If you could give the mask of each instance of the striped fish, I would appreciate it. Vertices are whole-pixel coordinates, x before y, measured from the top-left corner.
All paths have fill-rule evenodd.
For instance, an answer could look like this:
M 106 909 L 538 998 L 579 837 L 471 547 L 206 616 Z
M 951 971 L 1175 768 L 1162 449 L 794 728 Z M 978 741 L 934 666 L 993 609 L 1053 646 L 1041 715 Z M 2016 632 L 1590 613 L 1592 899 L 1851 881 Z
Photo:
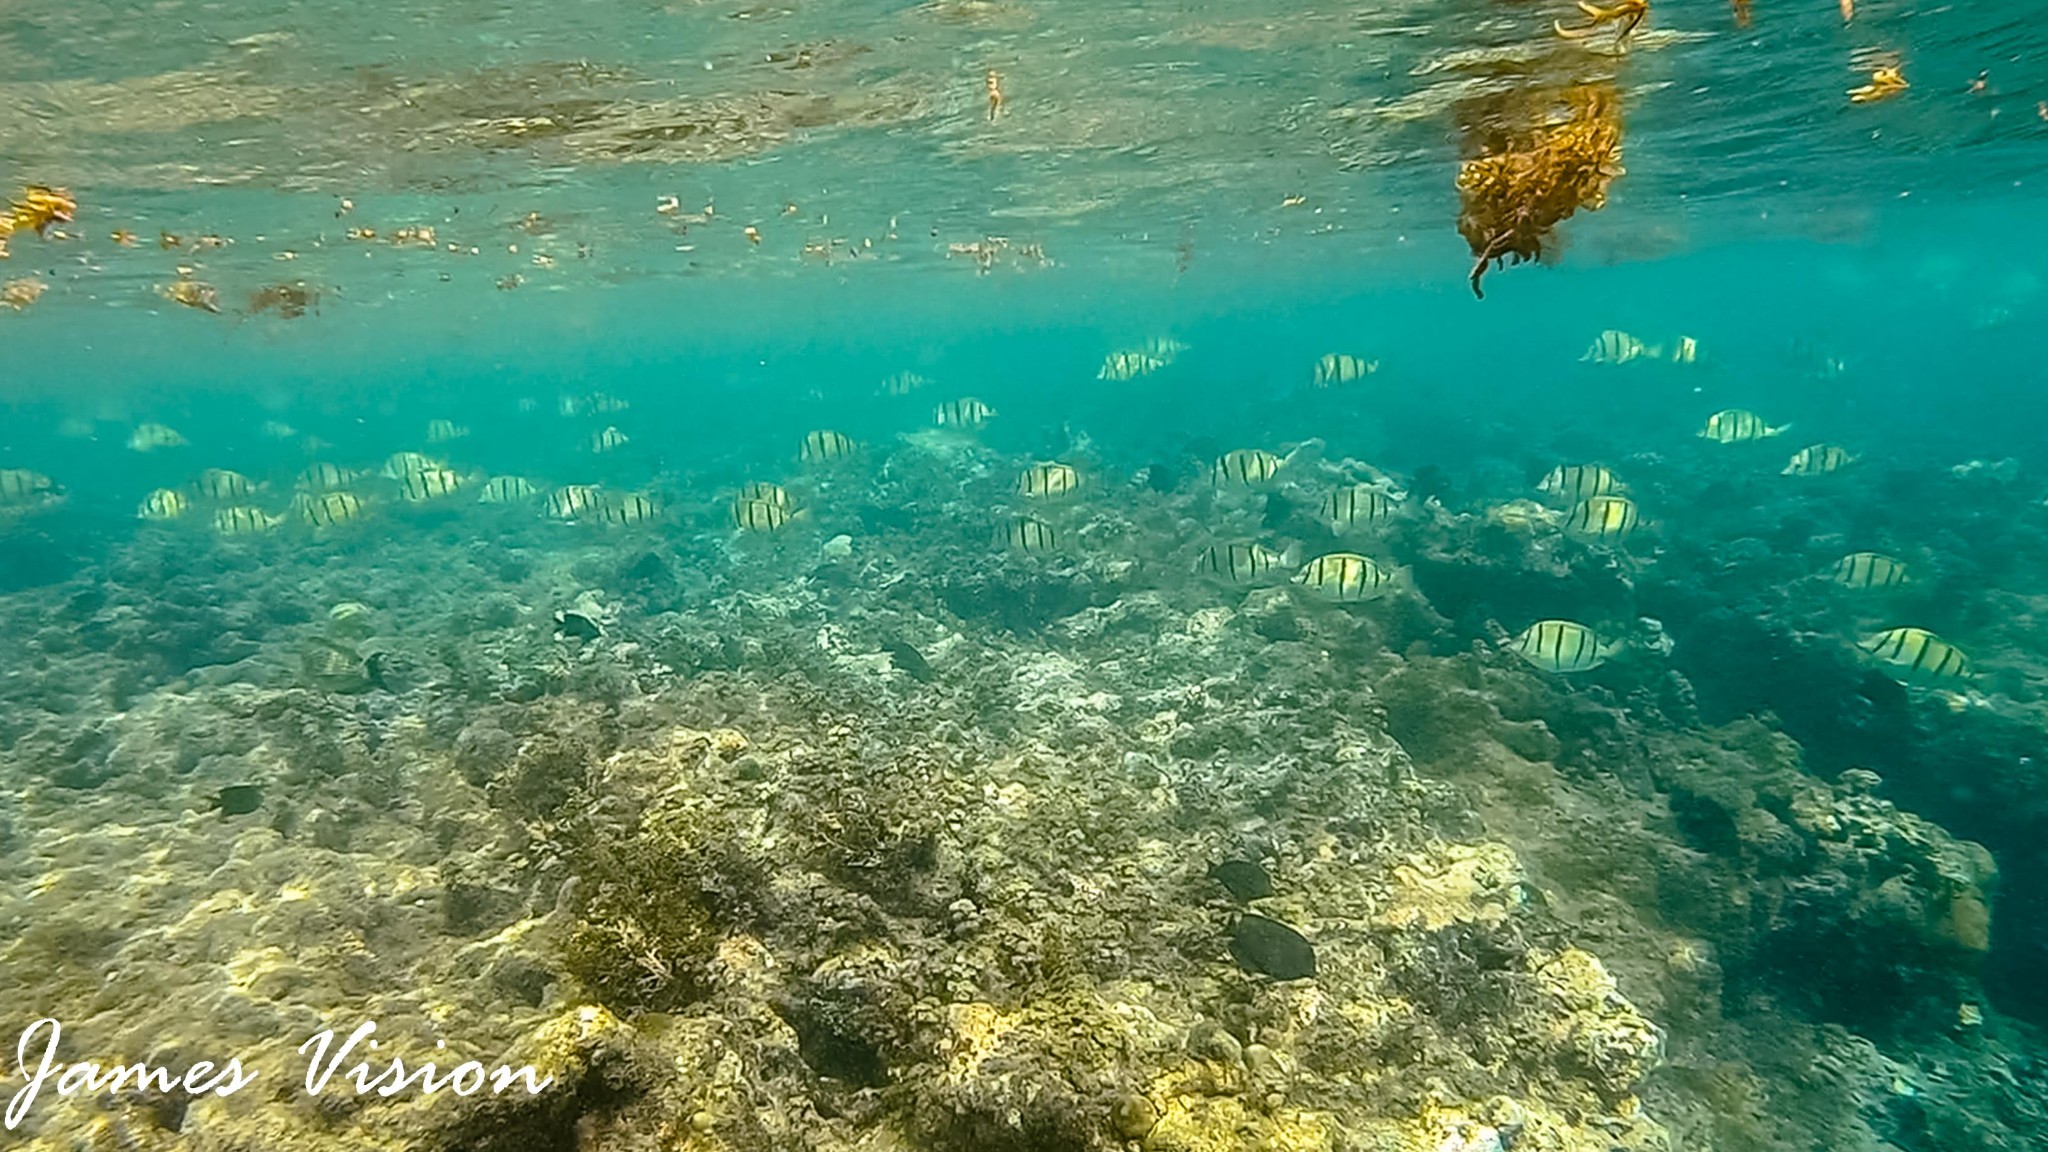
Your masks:
M 1382 594 L 1393 581 L 1393 575 L 1370 558 L 1352 552 L 1335 552 L 1316 557 L 1301 568 L 1292 578 L 1292 582 L 1310 588 L 1339 601 L 1360 601 L 1374 598 Z
M 1626 364 L 1642 358 L 1661 358 L 1661 351 L 1622 331 L 1616 330 L 1606 330 L 1601 333 L 1581 358 L 1581 362 L 1615 365 Z
M 402 451 L 392 454 L 386 461 L 380 473 L 384 478 L 401 481 L 410 476 L 446 467 L 443 462 L 416 452 Z
M 426 430 L 426 441 L 431 444 L 443 444 L 468 437 L 471 433 L 469 427 L 458 425 L 447 419 L 433 419 L 428 422 Z
M 295 487 L 301 491 L 311 493 L 321 493 L 346 489 L 360 479 L 360 474 L 355 470 L 328 463 L 315 462 L 301 472 L 295 481 Z
M 588 443 L 592 453 L 601 454 L 613 451 L 629 442 L 629 437 L 614 426 L 609 426 L 593 434 Z
M 1780 435 L 1789 429 L 1791 425 L 1772 427 L 1756 414 L 1745 409 L 1727 409 L 1715 413 L 1709 417 L 1701 433 L 1700 437 L 1724 444 L 1750 442 Z
M 1574 621 L 1551 619 L 1536 622 L 1510 641 L 1509 647 L 1537 668 L 1555 673 L 1588 671 L 1599 666 L 1623 646 L 1618 643 L 1606 643 L 1591 629 Z
M 1860 589 L 1895 587 L 1907 581 L 1907 569 L 1905 563 L 1884 554 L 1867 551 L 1852 553 L 1842 558 L 1832 569 L 1831 576 L 1834 582 L 1845 587 Z
M 455 494 L 465 484 L 462 475 L 450 469 L 436 467 L 403 477 L 399 482 L 399 491 L 402 498 L 409 502 L 422 503 Z
M 1367 526 L 1384 521 L 1392 516 L 1396 505 L 1391 495 L 1382 488 L 1368 484 L 1354 484 L 1334 491 L 1324 498 L 1321 507 L 1322 517 L 1338 531 Z
M 537 487 L 523 477 L 507 475 L 492 478 L 482 487 L 478 502 L 488 504 L 508 504 L 528 501 L 538 494 Z
M 159 423 L 144 423 L 135 428 L 126 445 L 132 450 L 145 453 L 161 449 L 185 446 L 188 442 L 184 436 L 174 429 Z
M 1263 449 L 1237 449 L 1225 453 L 1214 462 L 1211 469 L 1212 480 L 1216 487 L 1248 487 L 1262 484 L 1270 480 L 1286 462 L 1284 458 Z
M 282 521 L 282 517 L 273 517 L 256 508 L 247 506 L 235 506 L 218 509 L 213 516 L 213 529 L 222 536 L 246 536 L 268 532 L 276 528 Z
M 605 523 L 620 526 L 639 525 L 656 519 L 659 514 L 657 506 L 649 497 L 639 494 L 625 494 L 603 500 L 597 508 L 598 518 Z
M 1111 381 L 1126 381 L 1149 374 L 1167 366 L 1166 360 L 1139 350 L 1124 350 L 1109 353 L 1097 373 L 1097 379 Z
M 885 378 L 881 387 L 883 394 L 894 397 L 906 396 L 926 386 L 930 381 L 915 372 L 903 371 L 891 375 Z
M 996 544 L 1018 551 L 1035 554 L 1052 552 L 1058 549 L 1058 536 L 1054 528 L 1043 521 L 1027 516 L 1015 516 L 999 526 L 996 535 Z
M 985 425 L 997 412 L 978 399 L 970 397 L 946 402 L 938 406 L 934 412 L 935 423 L 941 427 L 977 429 Z
M 1680 336 L 1674 345 L 1670 357 L 1670 361 L 1675 364 L 1693 364 L 1697 362 L 1698 348 L 1697 339 L 1687 336 Z
M 1276 571 L 1294 564 L 1292 549 L 1287 552 L 1276 552 L 1255 542 L 1239 542 L 1207 546 L 1196 558 L 1196 572 L 1221 578 L 1237 585 L 1267 578 Z
M 794 502 L 788 491 L 779 485 L 763 481 L 754 481 L 744 486 L 739 495 L 740 500 L 763 500 L 786 509 L 794 508 Z
M 1539 490 L 1575 503 L 1599 496 L 1613 494 L 1619 491 L 1620 486 L 1613 473 L 1602 465 L 1559 465 L 1544 476 L 1537 486 Z
M 1627 538 L 1639 525 L 1640 515 L 1637 504 L 1623 496 L 1604 495 L 1590 498 L 1576 505 L 1567 513 L 1564 524 L 1567 530 L 1581 536 L 1606 542 L 1617 542 Z
M 0 506 L 24 504 L 36 502 L 45 496 L 57 494 L 57 484 L 46 475 L 28 469 L 16 468 L 0 469 Z
M 1838 445 L 1818 444 L 1801 449 L 1791 457 L 1781 474 L 1789 476 L 1808 476 L 1832 473 L 1854 462 L 1857 458 Z
M 209 468 L 202 472 L 195 485 L 197 491 L 205 499 L 216 500 L 245 499 L 254 492 L 256 485 L 246 476 L 230 470 L 215 468 Z
M 190 509 L 190 501 L 183 493 L 173 489 L 156 489 L 148 494 L 138 508 L 138 518 L 149 521 L 163 522 L 180 518 Z
M 801 460 L 815 463 L 841 460 L 853 455 L 857 448 L 856 442 L 839 432 L 828 430 L 816 430 L 806 434 L 802 441 L 799 455 Z
M 1022 496 L 1039 499 L 1068 495 L 1078 490 L 1080 483 L 1079 473 L 1071 465 L 1055 462 L 1033 464 L 1020 474 L 1015 490 Z
M 1962 651 L 1925 629 L 1914 627 L 1899 627 L 1876 633 L 1863 639 L 1859 648 L 1890 667 L 1892 676 L 1904 682 L 1925 685 L 1943 684 L 1968 679 L 1974 675 L 1973 664 Z
M 784 506 L 765 500 L 736 499 L 732 508 L 733 521 L 742 531 L 774 531 L 782 528 L 799 514 Z
M 359 519 L 365 509 L 361 499 L 353 493 L 344 491 L 301 496 L 296 505 L 302 521 L 316 528 L 334 527 Z
M 1316 388 L 1328 388 L 1361 380 L 1377 371 L 1380 363 L 1376 360 L 1369 360 L 1349 353 L 1328 353 L 1319 358 L 1313 369 L 1312 382 Z
M 563 520 L 572 520 L 595 509 L 600 501 L 600 491 L 595 485 L 569 485 L 552 490 L 543 500 L 543 510 L 550 517 Z

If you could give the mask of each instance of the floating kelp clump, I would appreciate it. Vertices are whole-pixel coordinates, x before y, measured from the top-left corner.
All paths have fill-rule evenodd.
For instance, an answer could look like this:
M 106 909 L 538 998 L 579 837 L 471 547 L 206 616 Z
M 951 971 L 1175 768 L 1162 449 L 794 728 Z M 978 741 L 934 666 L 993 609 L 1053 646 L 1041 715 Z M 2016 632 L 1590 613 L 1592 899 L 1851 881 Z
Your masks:
M 1456 182 L 1462 201 L 1458 227 L 1476 259 L 1470 277 L 1475 296 L 1483 298 L 1481 279 L 1490 266 L 1506 266 L 1544 259 L 1555 254 L 1560 243 L 1554 229 L 1582 208 L 1597 211 L 1605 205 L 1608 185 L 1624 171 L 1620 164 L 1623 134 L 1617 96 L 1606 86 L 1580 86 L 1565 94 L 1569 117 L 1562 122 L 1540 125 L 1523 136 L 1463 162 Z

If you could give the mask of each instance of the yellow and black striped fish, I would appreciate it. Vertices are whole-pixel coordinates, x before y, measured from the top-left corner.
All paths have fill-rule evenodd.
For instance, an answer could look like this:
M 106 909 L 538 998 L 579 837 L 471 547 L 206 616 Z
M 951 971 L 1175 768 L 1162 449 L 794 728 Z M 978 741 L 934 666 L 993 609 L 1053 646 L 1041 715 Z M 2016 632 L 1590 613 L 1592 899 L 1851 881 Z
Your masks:
M 522 503 L 530 500 L 538 494 L 538 490 L 534 484 L 520 476 L 506 475 L 491 478 L 482 488 L 479 498 L 479 503 L 494 504 Z
M 410 476 L 447 467 L 443 462 L 417 452 L 401 451 L 389 456 L 380 473 L 384 478 L 401 481 Z
M 744 486 L 739 495 L 740 500 L 760 500 L 769 502 L 786 509 L 794 508 L 794 500 L 786 489 L 779 485 L 764 481 L 753 481 Z
M 1779 435 L 1788 430 L 1792 425 L 1773 427 L 1752 411 L 1741 409 L 1726 409 L 1710 415 L 1700 434 L 1702 438 L 1725 444 L 1751 442 Z
M 1637 504 L 1625 497 L 1614 495 L 1603 495 L 1590 498 L 1574 506 L 1566 515 L 1564 525 L 1567 530 L 1581 536 L 1606 542 L 1616 542 L 1626 539 L 1640 524 L 1640 514 Z
M 1837 445 L 1817 444 L 1801 449 L 1792 456 L 1781 474 L 1807 476 L 1832 473 L 1854 462 L 1856 458 L 1845 449 Z
M 1615 330 L 1606 330 L 1599 335 L 1588 350 L 1581 358 L 1582 362 L 1616 365 L 1625 364 L 1644 358 L 1656 359 L 1661 357 L 1661 350 L 1648 345 L 1626 332 Z
M 184 436 L 174 429 L 159 423 L 144 423 L 135 428 L 126 445 L 132 450 L 146 453 L 161 449 L 185 446 L 188 442 Z
M 839 432 L 828 430 L 818 430 L 807 433 L 803 438 L 800 449 L 800 459 L 807 462 L 826 462 L 842 460 L 854 454 L 857 449 L 856 442 Z
M 1323 518 L 1338 531 L 1369 526 L 1385 521 L 1393 515 L 1396 505 L 1394 499 L 1386 490 L 1371 484 L 1354 484 L 1334 491 L 1323 499 L 1321 510 Z
M 1393 581 L 1393 574 L 1366 556 L 1349 552 L 1335 552 L 1316 557 L 1303 566 L 1291 580 L 1339 601 L 1358 601 L 1372 599 L 1382 594 Z
M 295 486 L 300 491 L 316 494 L 347 489 L 360 478 L 360 472 L 330 463 L 315 462 L 302 471 L 296 479 Z
M 1189 345 L 1171 336 L 1161 335 L 1148 338 L 1140 345 L 1138 351 L 1159 361 L 1163 366 L 1172 364 L 1180 354 L 1188 350 Z
M 138 508 L 138 519 L 161 522 L 179 519 L 190 509 L 190 500 L 180 491 L 173 489 L 156 489 L 148 494 Z
M 1599 666 L 1621 648 L 1621 644 L 1604 642 L 1592 629 L 1573 621 L 1553 619 L 1535 622 L 1510 642 L 1511 649 L 1537 668 L 1556 673 L 1588 671 Z
M 282 521 L 282 517 L 274 517 L 255 507 L 243 506 L 233 506 L 219 509 L 214 513 L 213 526 L 217 533 L 224 536 L 245 536 L 265 533 L 275 529 Z
M 1539 490 L 1575 503 L 1595 497 L 1618 493 L 1620 486 L 1613 473 L 1602 465 L 1559 465 L 1546 474 L 1537 486 Z
M 601 454 L 613 451 L 629 442 L 629 437 L 614 426 L 609 426 L 593 434 L 589 442 L 590 450 L 594 453 Z
M 1896 587 L 1908 580 L 1907 567 L 1903 562 L 1884 554 L 1868 551 L 1852 553 L 1842 558 L 1833 568 L 1831 576 L 1834 582 L 1846 587 L 1859 589 Z
M 28 469 L 18 468 L 0 469 L 0 507 L 38 502 L 44 497 L 57 494 L 57 484 L 48 476 Z
M 981 401 L 971 397 L 944 402 L 935 409 L 935 423 L 941 427 L 975 429 L 983 427 L 997 412 Z
M 194 485 L 201 498 L 217 501 L 245 499 L 254 492 L 256 485 L 245 475 L 226 469 L 210 468 L 203 471 Z
M 1276 552 L 1256 542 L 1235 542 L 1208 546 L 1196 557 L 1196 572 L 1218 577 L 1239 584 L 1255 582 L 1269 577 L 1275 572 L 1292 565 L 1294 559 L 1291 548 L 1288 552 Z
M 1344 353 L 1328 353 L 1319 358 L 1313 370 L 1312 383 L 1316 388 L 1328 388 L 1361 380 L 1377 371 L 1380 363 L 1376 360 L 1367 360 L 1354 354 Z
M 458 425 L 447 419 L 433 419 L 428 422 L 426 429 L 426 441 L 431 444 L 444 444 L 470 436 L 470 429 L 466 426 Z
M 1057 532 L 1051 525 L 1030 516 L 1015 516 L 1006 521 L 997 529 L 996 538 L 999 545 L 1018 551 L 1036 554 L 1056 551 L 1059 545 Z
M 1698 343 L 1695 338 L 1688 336 L 1680 336 L 1674 344 L 1670 357 L 1671 362 L 1675 364 L 1696 364 L 1698 352 Z
M 781 529 L 800 513 L 767 500 L 741 498 L 735 501 L 732 508 L 733 520 L 737 527 L 745 531 L 773 531 Z
M 1284 458 L 1263 449 L 1236 449 L 1223 454 L 1213 464 L 1211 470 L 1212 481 L 1216 487 L 1248 487 L 1262 484 L 1270 480 L 1286 462 Z
M 926 386 L 930 381 L 915 372 L 903 371 L 891 375 L 884 379 L 881 388 L 883 394 L 894 397 L 906 396 Z
M 428 469 L 400 478 L 399 491 L 402 498 L 409 502 L 421 503 L 452 495 L 464 486 L 465 481 L 462 475 L 450 469 L 437 467 Z
M 598 507 L 598 518 L 604 523 L 623 526 L 639 525 L 656 519 L 659 515 L 658 507 L 651 498 L 640 494 L 624 494 L 604 499 Z
M 361 498 L 352 492 L 341 491 L 303 496 L 298 503 L 299 516 L 306 523 L 317 528 L 334 527 L 357 520 L 362 516 L 365 507 Z
M 1863 639 L 1859 645 L 1862 650 L 1889 666 L 1894 678 L 1913 684 L 1934 685 L 1966 680 L 1974 675 L 1973 664 L 1961 650 L 1925 629 L 1914 627 L 1899 627 L 1876 633 Z
M 1126 381 L 1149 374 L 1166 366 L 1167 361 L 1140 350 L 1122 350 L 1108 354 L 1098 371 L 1097 379 L 1112 381 Z
M 551 517 L 564 520 L 574 519 L 596 508 L 600 500 L 600 491 L 595 485 L 569 485 L 552 490 L 544 499 L 543 506 L 545 513 Z
M 1020 495 L 1037 499 L 1052 498 L 1070 494 L 1078 490 L 1081 481 L 1078 471 L 1070 465 L 1055 462 L 1033 464 L 1021 473 L 1015 489 Z

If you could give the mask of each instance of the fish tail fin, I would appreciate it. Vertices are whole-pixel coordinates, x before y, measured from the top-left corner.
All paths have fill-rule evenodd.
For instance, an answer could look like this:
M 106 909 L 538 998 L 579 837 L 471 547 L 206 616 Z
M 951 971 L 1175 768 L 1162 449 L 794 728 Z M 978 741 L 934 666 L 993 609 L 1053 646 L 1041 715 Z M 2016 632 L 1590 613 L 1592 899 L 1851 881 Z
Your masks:
M 1278 565 L 1285 569 L 1292 570 L 1298 568 L 1302 562 L 1301 558 L 1303 549 L 1300 541 L 1289 541 L 1283 548 L 1279 555 Z
M 1794 426 L 1791 422 L 1784 425 L 1767 428 L 1764 434 L 1767 437 L 1773 437 L 1778 436 L 1790 431 Z

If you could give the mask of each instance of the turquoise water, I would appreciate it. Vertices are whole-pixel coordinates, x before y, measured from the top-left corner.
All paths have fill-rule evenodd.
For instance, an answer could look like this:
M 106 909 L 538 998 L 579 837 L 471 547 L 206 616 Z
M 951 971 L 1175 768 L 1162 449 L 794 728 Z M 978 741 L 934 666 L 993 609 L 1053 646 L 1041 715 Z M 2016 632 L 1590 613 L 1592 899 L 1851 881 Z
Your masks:
M 2042 29 L 2025 11 L 1893 4 L 1658 2 L 1625 52 L 1583 50 L 1551 31 L 1586 19 L 1566 4 L 779 4 L 70 7 L 36 1 L 0 9 L 0 203 L 64 187 L 71 219 L 13 213 L 0 344 L 0 1039 L 58 1018 L 71 1060 L 251 1058 L 279 1093 L 161 1108 L 142 1095 L 36 1104 L 28 1147 L 259 1148 L 284 1138 L 412 1148 L 1461 1149 L 2008 1149 L 2042 1142 L 2048 858 L 2043 858 L 2045 475 Z M 1457 181 L 1461 163 L 1531 147 L 1591 91 L 1618 109 L 1623 173 L 1475 299 Z M 446 1096 L 327 1112 L 293 1097 L 293 1045 L 374 1018 L 395 1046 L 538 1064 L 564 1087 L 497 1110 Z M 1539 485 L 1562 465 L 1607 467 L 1619 487 L 1583 505 Z M 1361 483 L 1392 503 L 1385 523 L 1333 525 L 1322 502 Z M 1904 569 L 1897 587 L 1850 587 L 1836 566 L 1869 551 Z M 1365 556 L 1365 592 L 1318 586 L 1317 556 Z M 1848 93 L 1896 61 L 1912 87 L 1868 105 Z M 1105 361 L 1170 339 L 1180 347 L 1127 379 Z M 1270 478 L 1232 481 L 1228 452 L 1271 452 Z M 1321 385 L 1328 353 L 1377 363 L 1363 379 Z M 1585 630 L 1571 658 L 1539 645 L 1543 620 Z M 934 417 L 966 397 L 994 410 L 978 429 Z M 1721 444 L 1702 431 L 1732 409 L 1759 429 Z M 1077 490 L 1042 497 L 1030 477 L 1057 462 Z M 1825 474 L 1792 474 L 1807 447 L 1844 450 Z M 1212 571 L 1232 545 L 1262 549 L 1249 574 Z M 816 432 L 848 439 L 844 459 L 806 459 Z

